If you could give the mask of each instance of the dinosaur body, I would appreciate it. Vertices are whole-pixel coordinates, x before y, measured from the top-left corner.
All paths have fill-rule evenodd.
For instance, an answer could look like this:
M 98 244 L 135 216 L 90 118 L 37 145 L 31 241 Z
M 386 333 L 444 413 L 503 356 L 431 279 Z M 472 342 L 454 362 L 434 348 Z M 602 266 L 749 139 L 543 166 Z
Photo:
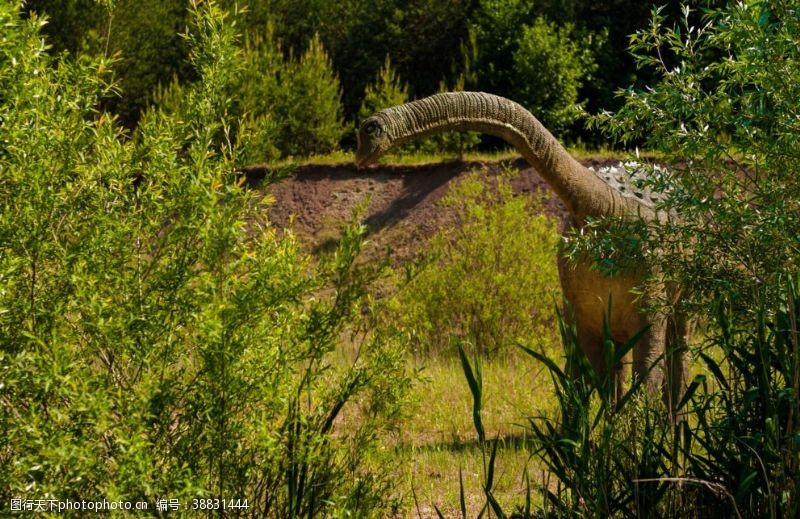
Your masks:
M 359 143 L 356 160 L 360 167 L 368 164 L 396 145 L 435 133 L 454 130 L 483 132 L 500 137 L 514 146 L 551 186 L 570 212 L 573 226 L 581 228 L 588 218 L 624 217 L 664 220 L 668 216 L 656 208 L 662 195 L 648 191 L 642 184 L 642 173 L 627 174 L 624 168 L 591 170 L 578 163 L 533 115 L 517 103 L 491 94 L 471 92 L 456 92 L 436 95 L 380 111 L 363 121 L 358 134 Z M 640 284 L 642 271 L 610 278 L 592 269 L 588 261 L 571 263 L 559 258 L 560 280 L 565 297 L 571 304 L 579 343 L 595 369 L 603 373 L 603 317 L 612 299 L 610 323 L 614 341 L 623 342 L 647 326 L 647 332 L 634 348 L 632 366 L 634 376 L 644 378 L 651 391 L 664 390 L 665 401 L 672 407 L 686 377 L 682 354 L 672 354 L 685 340 L 689 330 L 685 319 L 643 312 L 644 306 L 656 299 L 676 300 L 680 293 L 662 286 L 638 299 L 631 292 Z M 616 377 L 619 385 L 626 367 L 618 365 Z

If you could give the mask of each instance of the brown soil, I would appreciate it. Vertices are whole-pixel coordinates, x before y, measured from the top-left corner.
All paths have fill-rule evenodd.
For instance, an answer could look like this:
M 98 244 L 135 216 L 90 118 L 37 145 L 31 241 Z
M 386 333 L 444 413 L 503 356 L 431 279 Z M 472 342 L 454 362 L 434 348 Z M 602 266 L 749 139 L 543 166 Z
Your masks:
M 537 172 L 522 159 L 501 162 L 455 161 L 413 166 L 395 165 L 379 165 L 359 170 L 352 164 L 330 165 L 302 165 L 290 176 L 271 185 L 267 189 L 276 200 L 270 211 L 271 220 L 280 228 L 291 228 L 310 252 L 318 252 L 330 247 L 339 239 L 343 225 L 350 220 L 357 207 L 362 206 L 361 222 L 367 227 L 369 242 L 365 250 L 367 257 L 374 258 L 381 255 L 391 246 L 393 263 L 401 263 L 413 258 L 419 247 L 438 230 L 454 223 L 453 214 L 436 203 L 446 194 L 451 182 L 459 180 L 472 171 L 481 171 L 488 175 L 497 175 L 505 166 L 520 172 L 511 179 L 515 193 L 530 193 L 541 192 L 545 199 L 545 211 L 563 220 L 567 211 Z M 601 166 L 618 162 L 611 159 L 590 159 L 582 161 L 586 166 Z M 263 169 L 250 167 L 247 172 L 249 178 L 254 181 L 265 174 Z

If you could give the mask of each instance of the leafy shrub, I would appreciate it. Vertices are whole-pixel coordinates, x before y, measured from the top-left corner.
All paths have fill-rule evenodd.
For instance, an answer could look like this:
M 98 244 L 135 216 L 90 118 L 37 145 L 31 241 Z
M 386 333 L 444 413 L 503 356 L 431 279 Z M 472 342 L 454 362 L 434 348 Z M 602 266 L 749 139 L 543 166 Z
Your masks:
M 74 56 L 82 53 L 101 54 L 107 57 L 114 57 L 117 63 L 114 69 L 115 84 L 120 95 L 103 99 L 103 106 L 119 115 L 127 127 L 133 127 L 152 100 L 154 89 L 160 84 L 166 84 L 173 75 L 188 79 L 191 72 L 185 63 L 188 50 L 180 34 L 188 22 L 187 9 L 188 2 L 175 0 L 35 0 L 25 3 L 24 10 L 49 16 L 49 23 L 43 30 L 54 53 L 69 52 Z
M 477 49 L 477 60 L 476 67 L 479 72 L 479 88 L 500 95 L 509 95 L 513 90 L 514 65 L 513 58 L 519 43 L 520 32 L 529 20 L 533 12 L 533 2 L 526 0 L 479 0 L 470 20 L 470 31 L 474 36 Z
M 346 129 L 342 121 L 342 110 L 340 98 L 340 83 L 334 72 L 329 58 L 321 43 L 319 36 L 315 34 L 310 41 L 307 49 L 299 60 L 290 64 L 289 69 L 288 80 L 283 86 L 284 96 L 274 109 L 274 117 L 281 122 L 282 127 L 280 148 L 284 154 L 303 155 L 326 153 L 338 147 L 339 141 Z
M 742 303 L 742 310 L 749 313 L 747 300 L 763 289 L 777 289 L 777 278 L 800 267 L 796 236 L 800 235 L 800 218 L 795 206 L 800 197 L 800 185 L 797 181 L 800 152 L 800 106 L 797 102 L 800 92 L 800 48 L 789 42 L 800 40 L 800 26 L 793 1 L 773 2 L 742 3 L 705 12 L 702 19 L 686 7 L 675 27 L 669 28 L 661 11 L 655 11 L 651 26 L 635 35 L 632 48 L 641 66 L 654 69 L 661 81 L 645 91 L 628 91 L 623 108 L 616 114 L 603 113 L 593 121 L 623 143 L 640 140 L 664 154 L 665 161 L 683 165 L 670 176 L 654 175 L 653 188 L 663 190 L 667 185 L 673 190 L 664 207 L 684 216 L 668 225 L 653 226 L 643 250 L 659 259 L 666 277 L 691 288 L 693 306 L 702 312 L 719 293 L 728 293 Z M 686 244 L 691 243 L 693 252 L 686 251 Z
M 367 86 L 361 106 L 358 113 L 358 121 L 359 123 L 376 112 L 387 108 L 405 103 L 408 99 L 408 87 L 406 83 L 401 82 L 391 62 L 389 55 L 387 55 L 384 63 L 378 74 L 375 83 Z
M 39 32 L 42 20 L 20 16 L 20 6 L 1 2 L 0 21 L 5 33 L 0 43 L 0 329 L 0 432 L 0 499 L 5 513 L 11 498 L 127 501 L 178 498 L 190 507 L 194 498 L 218 497 L 248 499 L 243 515 L 283 517 L 347 514 L 370 516 L 391 506 L 380 471 L 371 472 L 364 462 L 375 437 L 398 411 L 406 383 L 403 355 L 391 336 L 363 332 L 353 343 L 360 353 L 348 364 L 331 370 L 331 358 L 347 323 L 355 323 L 365 296 L 364 287 L 379 271 L 371 267 L 354 267 L 364 229 L 350 225 L 336 253 L 316 268 L 300 253 L 291 235 L 281 237 L 263 217 L 265 200 L 246 190 L 236 173 L 237 150 L 230 140 L 229 87 L 238 72 L 234 32 L 213 2 L 191 7 L 190 58 L 200 80 L 183 88 L 176 112 L 148 111 L 135 134 L 127 135 L 110 115 L 96 108 L 108 91 L 109 61 L 81 56 L 73 60 L 49 58 Z M 360 420 L 352 425 L 342 421 L 342 413 L 350 405 Z
M 428 252 L 422 265 L 403 289 L 395 304 L 416 349 L 423 352 L 452 352 L 451 344 L 453 337 L 469 342 L 484 354 L 504 351 L 520 337 L 540 336 L 545 346 L 552 340 L 553 298 L 558 288 L 555 255 L 558 238 L 555 219 L 542 214 L 542 206 L 534 196 L 514 196 L 507 174 L 485 180 L 483 172 L 476 172 L 452 187 L 441 203 L 455 215 L 453 227 L 440 231 L 425 247 Z
M 552 133 L 562 134 L 579 114 L 579 91 L 584 81 L 595 69 L 591 47 L 587 41 L 573 41 L 574 28 L 570 24 L 560 27 L 542 18 L 537 18 L 532 25 L 523 27 L 518 46 L 513 56 L 514 68 L 514 90 L 516 100 L 532 112 Z
M 707 368 L 709 375 L 696 377 L 694 384 L 698 389 L 692 396 L 690 411 L 696 418 L 697 427 L 688 446 L 687 471 L 695 477 L 725 489 L 729 497 L 721 504 L 727 509 L 724 515 L 731 516 L 738 512 L 745 517 L 796 517 L 800 512 L 800 493 L 796 483 L 800 480 L 800 426 L 796 417 L 800 415 L 800 326 L 800 276 L 791 276 L 771 291 L 776 299 L 755 301 L 757 318 L 755 324 L 737 317 L 736 303 L 731 295 L 720 296 L 715 302 L 717 331 L 698 355 Z M 721 507 L 711 496 L 703 495 L 701 503 L 709 510 Z
M 579 92 L 584 82 L 590 79 L 596 68 L 594 56 L 604 40 L 602 35 L 583 30 L 579 31 L 570 23 L 559 25 L 541 16 L 537 17 L 533 2 L 525 0 L 481 0 L 472 15 L 471 30 L 477 49 L 475 72 L 479 88 L 484 90 L 513 98 L 532 112 L 554 135 L 563 136 L 580 113 Z M 557 9 L 563 10 L 573 6 L 559 5 Z
M 282 156 L 306 156 L 331 152 L 336 149 L 348 128 L 343 124 L 339 82 L 332 69 L 331 63 L 317 35 L 312 38 L 306 51 L 299 59 L 285 59 L 279 43 L 274 37 L 271 25 L 267 25 L 263 33 L 251 33 L 245 41 L 242 72 L 233 89 L 232 96 L 237 99 L 236 113 L 245 119 L 245 127 L 256 132 L 251 135 L 243 162 L 264 162 Z

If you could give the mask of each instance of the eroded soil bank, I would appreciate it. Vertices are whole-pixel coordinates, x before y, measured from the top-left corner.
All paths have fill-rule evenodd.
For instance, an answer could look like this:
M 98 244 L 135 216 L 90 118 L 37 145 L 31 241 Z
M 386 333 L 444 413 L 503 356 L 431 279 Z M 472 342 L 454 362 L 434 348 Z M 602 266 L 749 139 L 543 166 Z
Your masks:
M 449 185 L 474 171 L 479 171 L 487 175 L 497 175 L 507 168 L 516 172 L 511 181 L 516 193 L 541 193 L 545 199 L 544 210 L 564 221 L 566 210 L 536 171 L 521 159 L 497 162 L 481 161 L 451 161 L 421 165 L 378 165 L 359 170 L 352 164 L 328 165 L 302 165 L 289 176 L 266 188 L 276 199 L 270 210 L 270 218 L 280 228 L 292 228 L 310 252 L 318 251 L 337 241 L 343 224 L 349 220 L 357 207 L 364 207 L 360 218 L 369 230 L 369 241 L 365 253 L 370 259 L 381 255 L 390 247 L 392 262 L 398 264 L 413 258 L 418 248 L 439 229 L 455 224 L 452 212 L 436 204 L 447 192 Z M 614 159 L 586 159 L 581 161 L 584 165 L 599 167 L 616 163 Z M 247 175 L 254 181 L 263 176 L 265 171 L 251 166 Z

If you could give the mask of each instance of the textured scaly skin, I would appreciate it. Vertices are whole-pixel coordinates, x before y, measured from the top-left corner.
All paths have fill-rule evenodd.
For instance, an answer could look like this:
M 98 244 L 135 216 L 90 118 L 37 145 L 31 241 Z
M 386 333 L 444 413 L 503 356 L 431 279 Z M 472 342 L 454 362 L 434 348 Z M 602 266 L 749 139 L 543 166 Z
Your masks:
M 386 144 L 390 147 L 434 133 L 453 130 L 482 132 L 500 137 L 515 147 L 535 168 L 550 185 L 566 206 L 572 215 L 582 222 L 587 217 L 626 216 L 637 215 L 647 218 L 655 215 L 651 197 L 645 196 L 640 199 L 633 195 L 634 189 L 620 191 L 618 186 L 612 186 L 599 176 L 576 161 L 532 114 L 515 102 L 495 95 L 473 92 L 457 92 L 440 94 L 381 111 L 364 121 L 359 136 L 360 145 L 357 160 L 362 165 L 373 160 L 377 154 L 387 151 L 388 147 L 371 148 L 370 143 L 374 141 L 364 130 L 372 123 L 380 126 Z
M 621 170 L 595 172 L 579 164 L 534 116 L 517 103 L 491 94 L 471 92 L 456 92 L 440 94 L 380 111 L 363 122 L 358 134 L 357 164 L 363 166 L 375 161 L 389 149 L 408 141 L 444 131 L 475 131 L 498 136 L 514 146 L 550 185 L 572 214 L 574 224 L 580 228 L 588 217 L 667 218 L 654 207 L 661 195 L 643 190 L 641 174 L 628 175 Z M 644 328 L 649 328 L 634 349 L 632 367 L 635 376 L 644 377 L 652 393 L 663 388 L 666 404 L 672 408 L 685 383 L 685 368 L 682 354 L 673 354 L 673 349 L 685 343 L 690 330 L 687 320 L 681 316 L 649 315 L 642 311 L 644 305 L 657 299 L 677 300 L 679 292 L 662 287 L 638 300 L 632 293 L 641 280 L 640 273 L 607 278 L 591 268 L 591 262 L 579 261 L 574 266 L 559 258 L 559 272 L 565 298 L 571 303 L 579 342 L 595 369 L 602 373 L 606 369 L 603 363 L 603 315 L 612 300 L 610 323 L 614 342 L 623 343 Z M 620 392 L 625 366 L 616 366 L 615 377 Z

